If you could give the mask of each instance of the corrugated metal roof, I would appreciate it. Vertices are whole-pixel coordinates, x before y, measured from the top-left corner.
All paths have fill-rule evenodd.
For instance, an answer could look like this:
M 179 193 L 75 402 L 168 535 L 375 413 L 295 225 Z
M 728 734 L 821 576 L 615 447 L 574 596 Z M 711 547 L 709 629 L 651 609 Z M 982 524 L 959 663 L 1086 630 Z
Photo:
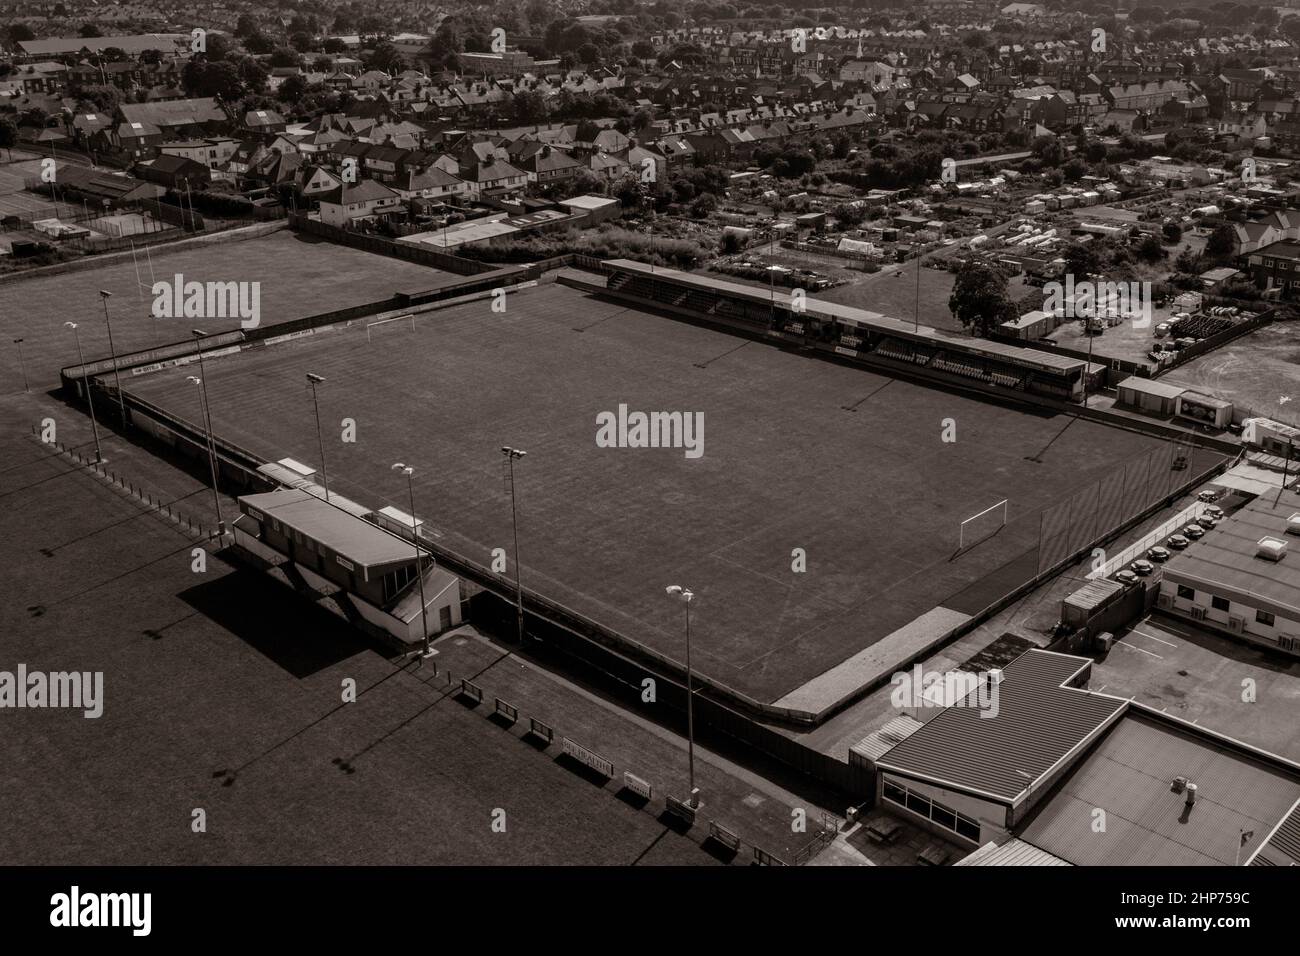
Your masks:
M 868 735 L 849 749 L 853 752 L 873 762 L 882 755 L 923 727 L 923 723 L 908 715 L 901 715 L 893 718 L 882 727 Z
M 891 317 L 875 312 L 808 296 L 803 307 L 805 314 L 834 319 L 863 328 L 898 336 L 914 341 L 920 340 L 933 347 L 950 349 L 1011 360 L 1026 366 L 1059 372 L 1066 372 L 1087 365 L 1083 360 L 1042 350 L 1025 348 L 991 340 L 966 337 Z M 723 293 L 767 305 L 772 300 L 781 308 L 791 309 L 791 293 L 763 289 L 759 287 L 726 281 L 710 276 L 694 275 L 660 267 L 651 268 L 643 263 L 625 259 L 611 259 L 606 262 L 615 268 Z
M 1025 842 L 1018 839 L 1013 839 L 1001 846 L 990 842 L 958 862 L 953 866 L 1068 866 L 1072 864 Z
M 371 567 L 396 562 L 414 561 L 413 547 L 402 539 L 384 531 L 358 516 L 326 502 L 306 489 L 286 489 L 266 493 L 242 496 L 238 499 L 241 504 L 272 517 L 360 566 Z
M 1282 820 L 1263 845 L 1259 848 L 1250 865 L 1270 865 L 1293 866 L 1300 865 L 1300 801 L 1298 801 L 1289 814 Z
M 1300 795 L 1300 776 L 1211 738 L 1131 710 L 1034 815 L 1019 837 L 1076 865 L 1233 865 L 1243 831 L 1254 831 L 1238 857 L 1243 862 Z M 1173 792 L 1172 781 L 1181 775 L 1199 787 L 1195 806 L 1187 810 L 1184 793 Z M 1105 811 L 1105 831 L 1095 829 L 1098 809 Z
M 877 760 L 877 767 L 1013 803 L 1121 712 L 1128 702 L 1062 686 L 1092 662 L 1085 658 L 1032 649 L 1003 668 L 1004 679 L 997 687 L 997 716 L 988 717 L 977 707 L 951 706 L 929 721 L 925 726 Z
M 1097 578 L 1077 590 L 1064 599 L 1064 603 L 1086 611 L 1090 611 L 1100 607 L 1117 592 L 1124 590 L 1124 586 L 1118 582 L 1107 578 Z

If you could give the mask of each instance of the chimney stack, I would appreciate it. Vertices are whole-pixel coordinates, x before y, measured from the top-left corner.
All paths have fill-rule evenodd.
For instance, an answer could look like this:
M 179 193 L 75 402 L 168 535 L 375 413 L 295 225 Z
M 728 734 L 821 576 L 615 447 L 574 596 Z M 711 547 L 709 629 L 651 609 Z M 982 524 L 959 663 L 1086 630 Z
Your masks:
M 1185 804 L 1189 808 L 1195 805 L 1197 796 L 1198 786 L 1194 783 L 1187 783 L 1185 794 Z

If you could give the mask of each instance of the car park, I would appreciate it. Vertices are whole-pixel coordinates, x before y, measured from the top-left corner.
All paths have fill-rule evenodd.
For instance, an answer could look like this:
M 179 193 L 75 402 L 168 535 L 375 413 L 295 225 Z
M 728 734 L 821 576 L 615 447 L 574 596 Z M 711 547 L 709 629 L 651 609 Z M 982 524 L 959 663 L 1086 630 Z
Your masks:
M 1176 550 L 1183 550 L 1189 546 L 1190 540 L 1181 534 L 1174 534 L 1168 538 L 1166 542 L 1167 546 Z
M 1169 550 L 1161 546 L 1156 546 L 1151 548 L 1147 552 L 1147 557 L 1151 560 L 1157 562 L 1164 562 L 1172 556 Z
M 1154 572 L 1154 565 L 1149 561 L 1145 559 L 1139 559 L 1130 564 L 1130 570 L 1141 576 L 1148 576 Z

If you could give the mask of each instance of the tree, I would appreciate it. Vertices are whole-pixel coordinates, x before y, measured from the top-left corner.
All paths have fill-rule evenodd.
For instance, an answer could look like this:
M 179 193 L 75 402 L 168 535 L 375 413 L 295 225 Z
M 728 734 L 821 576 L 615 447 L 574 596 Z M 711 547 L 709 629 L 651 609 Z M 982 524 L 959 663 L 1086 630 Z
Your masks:
M 1176 244 L 1181 241 L 1183 233 L 1181 225 L 1175 221 L 1163 224 L 1162 231 L 1165 241 L 1171 245 Z
M 1068 247 L 1064 252 L 1065 266 L 1065 271 L 1075 277 L 1076 281 L 1086 280 L 1089 275 L 1100 270 L 1100 260 L 1093 244 L 1076 243 Z
M 987 336 L 1003 323 L 1017 318 L 1018 311 L 1007 293 L 1005 276 L 993 268 L 981 262 L 972 261 L 960 266 L 949 302 L 950 311 L 972 335 Z
M 191 59 L 182 70 L 181 77 L 182 87 L 188 95 L 195 97 L 219 97 L 226 101 L 236 100 L 245 92 L 239 69 L 230 61 L 210 62 L 203 60 Z
M 1205 254 L 1215 260 L 1226 259 L 1232 255 L 1236 247 L 1236 234 L 1232 226 L 1224 223 L 1218 226 L 1212 231 L 1207 239 L 1205 247 Z
M 1160 241 L 1155 235 L 1148 234 L 1138 243 L 1136 254 L 1139 259 L 1150 264 L 1154 264 L 1165 258 L 1167 254 Z
M 91 23 L 87 23 L 82 25 L 77 34 L 83 38 L 98 38 L 104 35 L 97 25 Z
M 292 49 L 283 47 L 278 47 L 271 53 L 269 61 L 272 68 L 277 68 L 300 67 L 302 64 L 302 58 L 298 52 Z
M 369 68 L 388 73 L 399 73 L 403 68 L 403 62 L 401 54 L 391 42 L 385 40 L 377 43 L 371 52 L 368 64 Z
M 527 90 L 515 94 L 512 98 L 510 105 L 514 121 L 518 125 L 535 125 L 545 120 L 546 116 L 546 102 L 544 94 L 536 90 Z
M 275 42 L 265 34 L 259 31 L 243 38 L 243 46 L 250 53 L 256 55 L 263 55 L 271 53 L 275 47 Z
M 10 119 L 0 117 L 0 148 L 10 152 L 18 140 L 18 129 L 15 123 Z M 12 154 L 8 157 L 12 160 Z
M 858 201 L 841 203 L 834 208 L 832 214 L 841 229 L 849 229 L 856 228 L 865 220 L 867 211 L 864 203 Z
M 20 22 L 10 27 L 8 32 L 10 40 L 15 43 L 30 41 L 35 39 L 35 34 L 29 26 Z
M 112 113 L 122 100 L 121 92 L 117 87 L 110 85 L 93 84 L 82 87 L 75 91 L 79 107 L 89 112 Z
M 697 196 L 691 204 L 690 209 L 691 216 L 696 219 L 705 219 L 715 211 L 718 204 L 717 198 L 712 193 L 704 192 Z
M 286 78 L 276 92 L 281 101 L 292 106 L 298 105 L 308 90 L 308 85 L 301 75 L 294 75 Z

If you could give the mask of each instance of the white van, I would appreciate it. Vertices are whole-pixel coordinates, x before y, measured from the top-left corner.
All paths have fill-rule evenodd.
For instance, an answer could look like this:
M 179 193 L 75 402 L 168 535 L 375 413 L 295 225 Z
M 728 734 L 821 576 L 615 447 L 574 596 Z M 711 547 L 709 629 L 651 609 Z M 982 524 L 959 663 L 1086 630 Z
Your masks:
M 1162 337 L 1168 334 L 1171 329 L 1171 325 L 1168 323 L 1161 323 L 1154 328 L 1154 335 L 1157 337 Z

